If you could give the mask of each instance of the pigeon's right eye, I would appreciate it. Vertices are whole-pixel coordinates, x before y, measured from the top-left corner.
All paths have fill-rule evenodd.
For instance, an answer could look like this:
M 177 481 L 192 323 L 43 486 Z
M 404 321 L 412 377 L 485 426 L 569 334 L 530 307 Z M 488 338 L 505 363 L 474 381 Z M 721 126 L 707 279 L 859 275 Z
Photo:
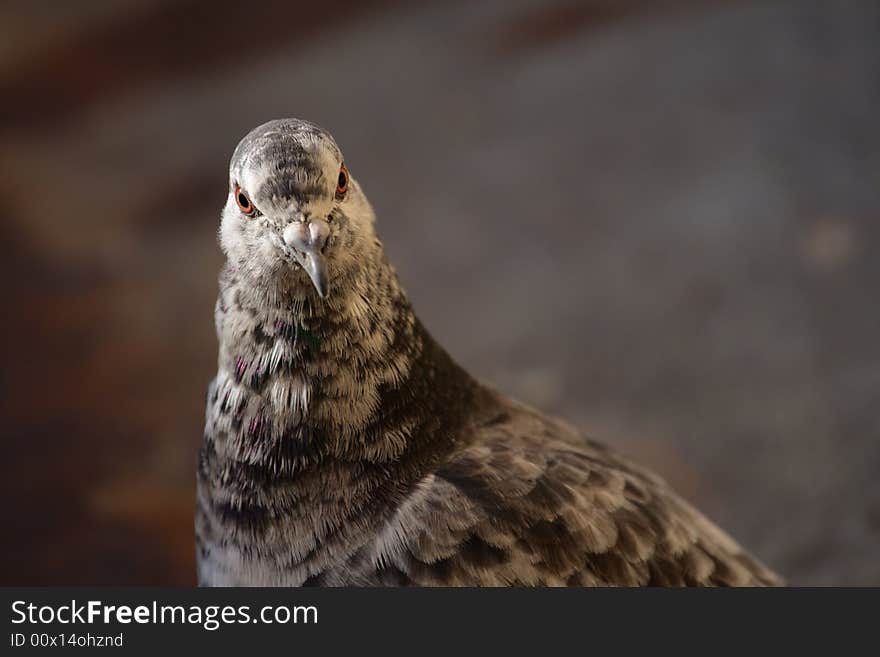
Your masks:
M 234 192 L 235 199 L 240 209 L 245 215 L 252 216 L 256 213 L 256 209 L 251 201 L 239 185 L 236 185 Z

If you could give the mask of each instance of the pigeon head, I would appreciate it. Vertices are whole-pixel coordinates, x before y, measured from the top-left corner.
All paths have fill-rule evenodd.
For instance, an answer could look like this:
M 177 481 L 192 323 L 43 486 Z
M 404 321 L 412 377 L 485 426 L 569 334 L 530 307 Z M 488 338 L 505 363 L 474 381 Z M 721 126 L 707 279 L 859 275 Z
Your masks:
M 345 278 L 357 265 L 363 252 L 375 241 L 373 211 L 345 165 L 341 151 L 331 135 L 316 125 L 297 119 L 281 119 L 262 124 L 244 137 L 234 151 L 230 164 L 229 195 L 222 213 L 220 232 L 221 247 L 230 261 L 262 283 L 283 283 L 284 289 L 299 296 L 316 293 L 323 298 L 330 294 L 336 282 Z

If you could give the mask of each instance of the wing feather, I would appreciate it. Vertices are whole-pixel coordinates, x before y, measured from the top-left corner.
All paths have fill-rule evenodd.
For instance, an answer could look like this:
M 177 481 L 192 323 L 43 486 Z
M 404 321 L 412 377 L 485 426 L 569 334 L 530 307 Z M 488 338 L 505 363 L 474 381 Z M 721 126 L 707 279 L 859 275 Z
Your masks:
M 465 445 L 424 480 L 412 498 L 400 508 L 391 522 L 395 539 L 379 541 L 372 557 L 377 566 L 416 585 L 633 586 L 757 586 L 781 584 L 780 578 L 751 557 L 728 536 L 677 495 L 656 475 L 627 461 L 603 445 L 582 438 L 571 427 L 518 404 L 509 403 L 503 414 L 495 413 L 492 421 L 474 428 Z

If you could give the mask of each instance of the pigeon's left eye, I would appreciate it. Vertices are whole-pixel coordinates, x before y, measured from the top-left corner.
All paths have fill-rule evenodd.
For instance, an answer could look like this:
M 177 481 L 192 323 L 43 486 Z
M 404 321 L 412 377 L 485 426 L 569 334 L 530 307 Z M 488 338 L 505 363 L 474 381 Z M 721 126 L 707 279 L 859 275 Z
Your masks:
M 253 204 L 249 198 L 239 185 L 236 185 L 234 192 L 235 199 L 240 209 L 245 215 L 252 216 L 255 214 L 256 210 Z
M 337 197 L 341 198 L 347 190 L 349 185 L 349 175 L 347 170 L 344 164 L 342 164 L 339 172 L 337 188 L 336 193 Z

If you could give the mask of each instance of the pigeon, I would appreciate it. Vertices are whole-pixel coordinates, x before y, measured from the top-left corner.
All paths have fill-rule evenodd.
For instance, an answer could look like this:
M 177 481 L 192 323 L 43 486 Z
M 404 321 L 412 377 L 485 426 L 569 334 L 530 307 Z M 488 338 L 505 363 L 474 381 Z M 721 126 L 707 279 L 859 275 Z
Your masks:
M 198 583 L 204 586 L 756 586 L 782 584 L 782 580 L 678 495 L 662 479 L 560 421 L 509 398 L 469 375 L 434 339 L 418 319 L 376 234 L 374 212 L 357 180 L 350 174 L 336 140 L 325 130 L 301 119 L 279 119 L 257 127 L 242 139 L 231 157 L 228 197 L 220 219 L 219 242 L 227 260 L 220 275 L 214 321 L 219 341 L 218 370 L 208 389 L 204 441 L 198 457 L 196 529 Z

